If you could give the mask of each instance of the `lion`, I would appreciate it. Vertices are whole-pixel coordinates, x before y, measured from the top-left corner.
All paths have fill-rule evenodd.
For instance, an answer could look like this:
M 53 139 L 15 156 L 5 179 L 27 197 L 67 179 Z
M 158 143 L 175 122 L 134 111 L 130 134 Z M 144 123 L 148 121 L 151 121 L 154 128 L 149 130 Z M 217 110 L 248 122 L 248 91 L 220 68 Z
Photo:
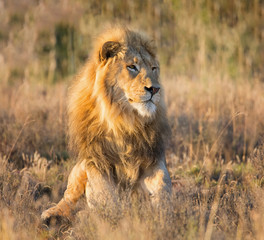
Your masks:
M 114 28 L 105 32 L 97 39 L 93 53 L 79 74 L 69 90 L 68 112 L 70 147 L 76 152 L 78 161 L 69 175 L 67 188 L 63 197 L 57 205 L 43 212 L 41 217 L 45 220 L 55 216 L 70 217 L 76 203 L 85 192 L 88 206 L 93 209 L 97 204 L 108 205 L 117 204 L 119 188 L 135 192 L 142 192 L 149 196 L 152 203 L 158 205 L 166 194 L 170 195 L 171 189 L 171 180 L 166 166 L 165 153 L 165 144 L 170 132 L 164 101 L 164 93 L 160 83 L 160 67 L 157 59 L 156 48 L 151 40 L 139 33 L 125 28 Z

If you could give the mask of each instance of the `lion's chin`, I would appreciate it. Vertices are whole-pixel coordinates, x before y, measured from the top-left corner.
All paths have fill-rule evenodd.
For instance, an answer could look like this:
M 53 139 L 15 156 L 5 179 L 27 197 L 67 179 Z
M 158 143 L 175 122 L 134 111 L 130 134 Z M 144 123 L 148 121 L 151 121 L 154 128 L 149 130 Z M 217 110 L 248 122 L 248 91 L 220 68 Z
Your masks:
M 136 102 L 132 102 L 131 104 L 134 109 L 136 109 L 136 110 L 140 116 L 148 118 L 152 118 L 154 117 L 156 112 L 156 108 L 157 108 L 155 104 L 150 100 L 151 101 L 143 102 L 139 102 L 141 103 Z

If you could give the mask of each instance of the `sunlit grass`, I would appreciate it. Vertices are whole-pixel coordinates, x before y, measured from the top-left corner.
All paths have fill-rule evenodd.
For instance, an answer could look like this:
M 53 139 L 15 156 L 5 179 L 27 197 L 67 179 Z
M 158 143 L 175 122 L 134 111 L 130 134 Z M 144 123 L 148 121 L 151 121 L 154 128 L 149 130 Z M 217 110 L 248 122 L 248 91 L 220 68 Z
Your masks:
M 40 85 L 31 85 L 29 93 L 27 84 L 20 85 L 19 95 L 16 89 L 5 86 L 7 90 L 2 92 L 1 101 L 5 102 L 11 96 L 12 107 L 2 108 L 1 123 L 1 139 L 10 136 L 8 144 L 2 141 L 2 152 L 0 174 L 1 236 L 5 239 L 22 239 L 35 238 L 44 239 L 48 237 L 63 238 L 68 237 L 84 239 L 125 239 L 155 239 L 159 238 L 174 239 L 218 239 L 222 236 L 226 239 L 261 239 L 263 231 L 258 221 L 263 221 L 263 185 L 264 171 L 261 137 L 263 133 L 263 112 L 260 108 L 264 100 L 261 83 L 235 83 L 224 80 L 211 82 L 193 81 L 186 79 L 169 80 L 164 77 L 163 84 L 165 89 L 168 114 L 172 128 L 172 138 L 167 148 L 167 162 L 173 185 L 172 201 L 164 204 L 164 210 L 153 209 L 148 202 L 125 199 L 120 202 L 122 209 L 118 218 L 110 218 L 112 209 L 103 209 L 91 212 L 87 208 L 84 197 L 78 204 L 73 222 L 52 227 L 48 230 L 40 221 L 40 215 L 42 211 L 58 201 L 62 196 L 66 186 L 68 174 L 75 162 L 74 158 L 69 160 L 65 141 L 56 142 L 59 136 L 66 137 L 66 120 L 57 109 L 64 108 L 66 100 L 65 83 L 46 88 Z M 39 112 L 45 109 L 46 119 Z M 31 116 L 28 126 L 24 126 L 29 116 Z M 45 98 L 38 94 L 45 90 Z M 26 101 L 29 96 L 32 101 Z

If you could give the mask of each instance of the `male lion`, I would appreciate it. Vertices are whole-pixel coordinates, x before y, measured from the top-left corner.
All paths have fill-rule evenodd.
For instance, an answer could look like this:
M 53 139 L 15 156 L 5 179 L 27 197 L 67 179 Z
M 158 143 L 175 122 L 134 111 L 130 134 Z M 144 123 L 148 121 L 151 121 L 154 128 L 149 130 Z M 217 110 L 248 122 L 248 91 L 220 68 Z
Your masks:
M 83 69 L 70 89 L 68 109 L 69 119 L 69 131 L 71 147 L 77 151 L 79 161 L 71 171 L 68 181 L 68 185 L 63 198 L 58 204 L 42 213 L 42 219 L 46 220 L 53 216 L 60 216 L 69 217 L 72 209 L 81 195 L 85 192 L 89 208 L 98 204 L 106 205 L 116 203 L 118 198 L 116 189 L 128 189 L 132 192 L 140 190 L 150 195 L 153 203 L 157 205 L 164 196 L 171 191 L 171 181 L 166 166 L 164 148 L 164 142 L 168 137 L 169 129 L 163 97 L 163 93 L 159 81 L 159 63 L 156 57 L 156 50 L 151 41 L 140 34 L 123 28 L 116 28 L 106 32 L 97 40 L 94 53 Z

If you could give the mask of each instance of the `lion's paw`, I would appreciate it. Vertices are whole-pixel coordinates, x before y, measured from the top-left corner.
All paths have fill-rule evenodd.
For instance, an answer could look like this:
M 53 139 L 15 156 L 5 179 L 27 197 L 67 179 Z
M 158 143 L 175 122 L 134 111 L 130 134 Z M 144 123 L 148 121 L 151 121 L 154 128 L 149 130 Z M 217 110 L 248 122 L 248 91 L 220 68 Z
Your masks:
M 60 209 L 57 208 L 57 206 L 50 208 L 44 211 L 41 215 L 41 219 L 44 220 L 53 216 L 60 215 L 62 215 Z
M 61 225 L 62 223 L 69 224 L 70 222 L 70 218 L 64 215 L 61 211 L 61 210 L 56 208 L 56 207 L 57 206 L 53 207 L 44 211 L 41 215 L 41 219 L 44 225 L 49 226 Z

